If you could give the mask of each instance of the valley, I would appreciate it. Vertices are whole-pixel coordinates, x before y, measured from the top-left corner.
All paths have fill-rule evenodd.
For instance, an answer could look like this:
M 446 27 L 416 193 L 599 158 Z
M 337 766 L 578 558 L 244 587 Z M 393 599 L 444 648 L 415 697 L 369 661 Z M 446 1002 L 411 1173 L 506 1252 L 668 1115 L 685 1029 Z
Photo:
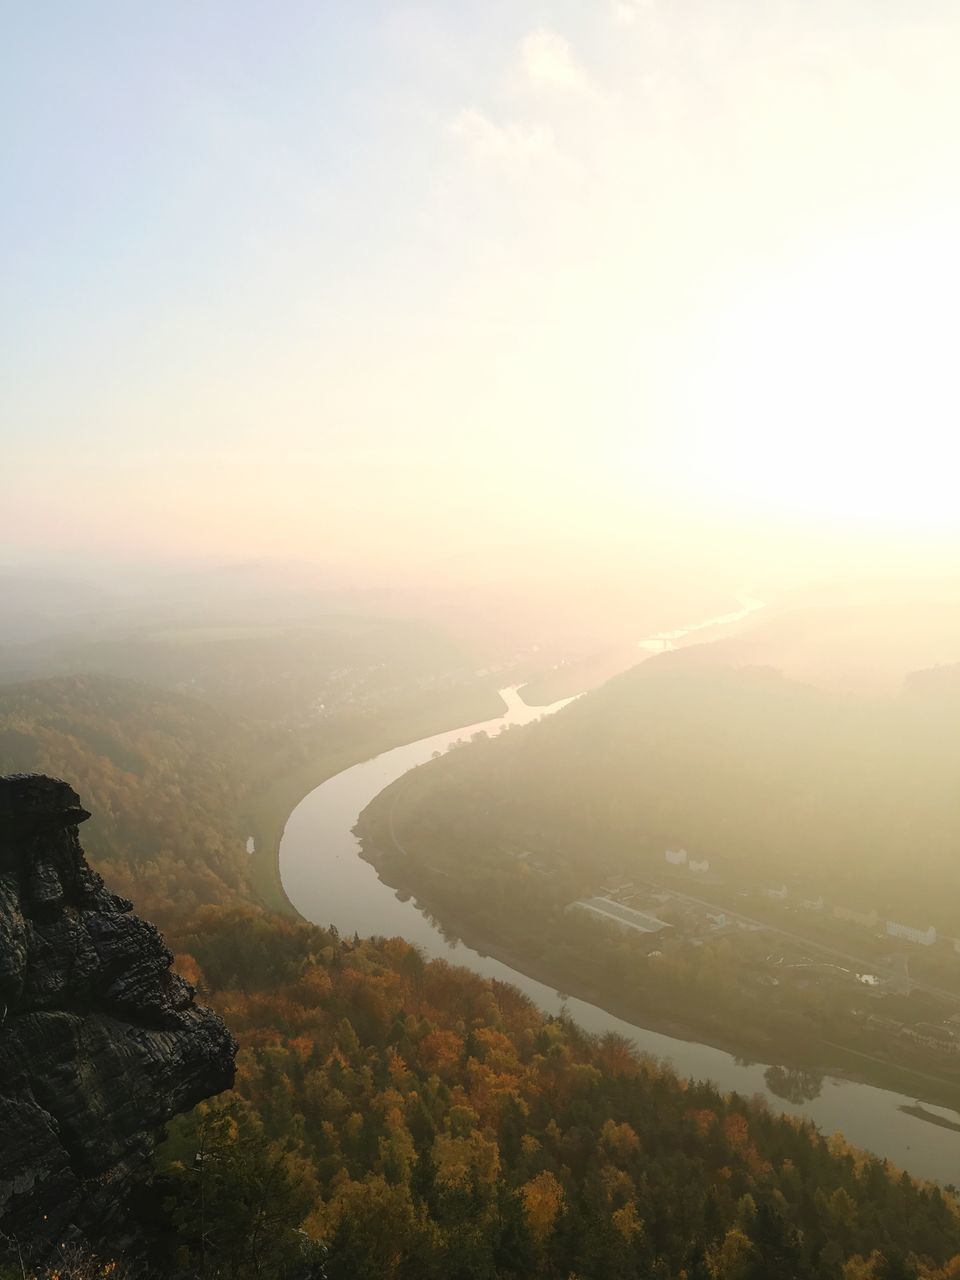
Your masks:
M 612 952 L 602 930 L 579 930 L 576 947 L 564 946 L 573 928 L 567 918 L 528 900 L 520 915 L 526 924 L 511 933 L 464 904 L 478 901 L 467 876 L 468 893 L 456 889 L 457 873 L 420 877 L 403 844 L 397 849 L 393 806 L 382 822 L 383 805 L 397 788 L 415 784 L 419 766 L 476 735 L 537 718 L 543 711 L 524 712 L 517 696 L 505 691 L 510 701 L 505 717 L 410 744 L 341 773 L 309 795 L 290 816 L 280 848 L 281 872 L 290 901 L 306 918 L 365 936 L 404 936 L 430 957 L 444 958 L 487 976 L 514 983 L 547 1012 L 565 1012 L 590 1031 L 620 1033 L 679 1072 L 748 1095 L 762 1093 L 773 1107 L 808 1116 L 827 1132 L 840 1128 L 849 1139 L 923 1176 L 952 1181 L 960 1151 L 956 1135 L 945 1129 L 931 1134 L 929 1121 L 912 1110 L 917 1096 L 945 1106 L 956 1105 L 958 1081 L 929 1068 L 929 1053 L 916 1064 L 896 1064 L 838 1042 L 828 1045 L 799 1031 L 791 1042 L 761 1004 L 754 1023 L 742 1018 L 734 1027 L 692 1012 L 682 993 L 668 991 L 666 1001 L 625 997 L 621 975 L 625 966 L 642 964 L 642 951 L 621 947 Z M 365 862 L 351 829 L 366 803 L 374 802 L 361 821 Z M 806 1096 L 791 1101 L 792 1082 L 806 1077 Z M 539 908 L 548 919 L 545 928 L 533 913 Z M 598 972 L 597 959 L 606 956 L 610 964 Z M 552 941 L 544 940 L 548 929 L 558 930 Z

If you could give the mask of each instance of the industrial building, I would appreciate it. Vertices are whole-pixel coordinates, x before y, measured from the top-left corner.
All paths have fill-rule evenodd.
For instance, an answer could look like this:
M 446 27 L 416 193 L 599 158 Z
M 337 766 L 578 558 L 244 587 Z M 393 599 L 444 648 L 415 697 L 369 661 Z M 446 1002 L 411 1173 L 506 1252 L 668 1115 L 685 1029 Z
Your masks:
M 570 903 L 566 910 L 582 910 L 601 920 L 625 930 L 648 934 L 655 934 L 671 927 L 669 924 L 650 915 L 623 905 L 605 897 L 595 897 Z

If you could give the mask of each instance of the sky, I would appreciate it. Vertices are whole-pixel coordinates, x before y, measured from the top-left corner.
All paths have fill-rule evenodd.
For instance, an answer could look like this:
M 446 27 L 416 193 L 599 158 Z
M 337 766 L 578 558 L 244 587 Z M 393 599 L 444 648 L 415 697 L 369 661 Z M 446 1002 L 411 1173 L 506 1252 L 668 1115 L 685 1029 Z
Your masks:
M 714 560 L 744 576 L 779 565 L 960 552 L 957 301 L 960 296 L 960 7 L 950 0 L 488 0 L 487 4 L 181 0 L 154 5 L 48 0 L 42 5 L 4 5 L 0 143 L 7 192 L 0 206 L 0 538 L 6 563 L 296 555 L 370 576 L 590 571 Z

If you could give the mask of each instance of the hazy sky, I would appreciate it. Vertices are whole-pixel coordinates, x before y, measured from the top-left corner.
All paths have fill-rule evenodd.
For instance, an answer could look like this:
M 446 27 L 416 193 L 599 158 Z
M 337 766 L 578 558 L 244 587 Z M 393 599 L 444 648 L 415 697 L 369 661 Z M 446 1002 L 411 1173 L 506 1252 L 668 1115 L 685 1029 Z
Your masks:
M 802 540 L 819 548 L 839 537 L 958 540 L 960 217 L 960 4 L 919 0 L 488 0 L 483 5 L 182 0 L 145 4 L 50 1 L 5 5 L 0 104 L 5 195 L 0 207 L 2 294 L 0 532 L 5 560 L 74 554 L 287 554 L 425 567 L 520 562 L 539 553 L 603 560 Z

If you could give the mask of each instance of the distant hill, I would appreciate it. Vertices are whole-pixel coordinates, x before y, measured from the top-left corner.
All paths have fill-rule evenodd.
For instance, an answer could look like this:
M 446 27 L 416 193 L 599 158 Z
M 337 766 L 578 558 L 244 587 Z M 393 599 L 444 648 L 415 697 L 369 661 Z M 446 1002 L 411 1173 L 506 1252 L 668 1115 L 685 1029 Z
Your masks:
M 535 848 L 574 885 L 595 877 L 606 866 L 629 866 L 629 856 L 680 844 L 744 876 L 826 876 L 835 887 L 850 877 L 861 896 L 898 883 L 924 893 L 923 880 L 953 889 L 960 883 L 960 809 L 955 794 L 960 762 L 955 706 L 938 699 L 852 697 L 802 685 L 766 668 L 727 668 L 656 660 L 626 673 L 539 723 L 456 749 L 395 786 L 396 814 L 406 842 L 431 850 L 430 862 L 452 869 L 458 850 L 483 847 Z M 390 793 L 373 807 L 383 812 Z
M 910 697 L 924 700 L 931 699 L 951 700 L 956 703 L 960 698 L 960 661 L 912 673 L 908 677 L 905 683 L 905 693 Z
M 88 674 L 123 677 L 194 696 L 232 713 L 273 723 L 288 719 L 301 724 L 335 710 L 357 709 L 414 692 L 468 681 L 472 676 L 472 662 L 438 627 L 410 620 L 344 615 L 333 615 L 305 623 L 251 624 L 218 620 L 207 623 L 173 618 L 164 625 L 103 629 L 96 635 L 58 636 L 39 645 L 0 647 L 0 681 Z
M 769 666 L 795 680 L 843 693 L 892 694 L 899 692 L 912 672 L 960 661 L 960 601 L 947 597 L 935 600 L 899 596 L 857 603 L 820 604 L 763 615 L 734 636 L 708 644 L 690 646 L 655 659 L 658 664 L 675 668 Z

